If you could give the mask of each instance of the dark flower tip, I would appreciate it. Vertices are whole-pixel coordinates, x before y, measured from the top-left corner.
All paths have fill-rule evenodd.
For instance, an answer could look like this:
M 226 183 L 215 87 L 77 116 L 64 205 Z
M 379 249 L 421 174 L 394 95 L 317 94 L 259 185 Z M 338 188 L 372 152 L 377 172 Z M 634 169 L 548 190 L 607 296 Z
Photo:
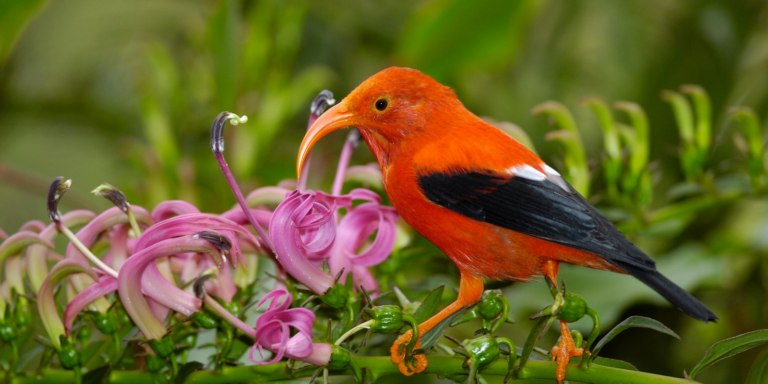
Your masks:
M 58 209 L 58 204 L 61 198 L 71 185 L 71 180 L 64 181 L 64 177 L 60 176 L 55 178 L 51 184 L 49 190 L 47 202 L 48 212 L 50 219 L 56 223 L 59 223 L 61 219 L 61 215 Z
M 199 299 L 203 299 L 206 293 L 204 283 L 214 275 L 210 273 L 205 273 L 200 276 L 194 280 L 193 285 L 193 292 L 195 296 Z
M 322 90 L 316 97 L 311 104 L 310 109 L 311 114 L 317 116 L 321 115 L 325 110 L 329 106 L 335 103 L 332 92 L 327 90 Z
M 210 142 L 211 148 L 214 153 L 223 153 L 224 149 L 224 144 L 223 133 L 225 124 L 229 121 L 233 126 L 249 121 L 246 115 L 240 116 L 226 111 L 219 114 L 213 123 L 211 131 L 211 137 Z
M 229 253 L 232 245 L 229 239 L 219 233 L 208 231 L 203 232 L 196 233 L 192 236 L 197 239 L 202 239 L 207 241 L 217 248 L 221 253 L 225 254 Z
M 103 183 L 92 191 L 93 194 L 107 199 L 124 212 L 127 212 L 130 206 L 124 193 L 115 187 L 107 183 Z

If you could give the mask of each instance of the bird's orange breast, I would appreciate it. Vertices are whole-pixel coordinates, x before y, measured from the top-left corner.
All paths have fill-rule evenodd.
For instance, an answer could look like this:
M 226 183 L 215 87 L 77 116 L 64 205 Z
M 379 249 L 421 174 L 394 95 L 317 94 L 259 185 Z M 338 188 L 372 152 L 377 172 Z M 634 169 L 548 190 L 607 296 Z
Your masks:
M 463 164 L 482 164 L 502 170 L 523 162 L 542 163 L 536 156 L 502 131 L 490 133 L 491 137 L 473 137 L 465 134 L 460 140 L 453 140 L 447 135 L 415 148 L 404 148 L 396 160 L 382 168 L 385 187 L 393 205 L 407 223 L 446 254 L 461 269 L 489 279 L 524 281 L 541 274 L 542 265 L 551 260 L 624 273 L 620 269 L 596 255 L 529 236 L 467 217 L 429 201 L 421 191 L 417 176 L 422 172 L 450 170 Z M 483 143 L 471 143 L 478 139 Z

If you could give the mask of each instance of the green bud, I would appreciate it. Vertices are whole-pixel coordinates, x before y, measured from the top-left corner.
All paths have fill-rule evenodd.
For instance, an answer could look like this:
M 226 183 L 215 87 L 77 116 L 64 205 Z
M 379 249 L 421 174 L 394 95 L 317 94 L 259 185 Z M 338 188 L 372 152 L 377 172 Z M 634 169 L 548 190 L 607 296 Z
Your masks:
M 103 314 L 99 313 L 95 315 L 93 320 L 94 324 L 98 330 L 102 333 L 106 335 L 110 335 L 115 333 L 118 329 L 118 320 L 116 315 L 112 312 L 107 312 L 109 313 Z
M 149 354 L 146 356 L 147 368 L 148 372 L 157 372 L 163 369 L 167 364 L 166 359 L 161 357 Z
M 114 310 L 117 320 L 120 325 L 128 325 L 132 324 L 132 320 L 131 319 L 125 310 L 121 305 L 117 305 Z
M 32 317 L 28 302 L 25 297 L 19 297 L 19 301 L 15 309 L 15 322 L 18 327 L 22 329 L 26 328 L 31 322 Z
M 17 328 L 13 322 L 9 322 L 4 324 L 0 325 L 0 340 L 6 342 L 10 342 L 16 339 L 18 335 Z
M 479 367 L 481 367 L 491 363 L 496 359 L 499 353 L 499 347 L 496 339 L 488 335 L 484 335 L 477 338 L 464 342 L 464 347 L 470 358 L 470 364 Z
M 232 302 L 224 304 L 224 307 L 231 313 L 235 315 L 236 315 L 240 312 L 241 308 L 241 306 L 239 302 L 235 300 L 232 301 Z
M 327 369 L 333 370 L 337 370 L 346 368 L 350 362 L 351 358 L 349 351 L 341 346 L 333 345 L 332 348 L 332 353 L 330 361 L 326 366 Z
M 212 329 L 217 328 L 219 323 L 217 319 L 210 314 L 205 311 L 200 311 L 193 314 L 192 319 L 195 324 L 200 327 L 206 329 Z
M 320 296 L 321 301 L 322 301 L 327 305 L 333 308 L 342 308 L 346 303 L 349 297 L 349 293 L 345 287 L 339 283 L 335 283 L 323 296 Z
M 478 311 L 480 316 L 486 320 L 492 320 L 497 318 L 501 313 L 503 309 L 503 303 L 502 301 L 495 292 L 489 292 L 481 301 L 478 307 Z
M 58 355 L 61 362 L 64 367 L 68 369 L 72 369 L 80 365 L 80 357 L 79 353 L 69 341 L 62 335 L 60 337 L 61 346 L 58 351 Z
M 582 318 L 586 313 L 587 309 L 587 305 L 584 299 L 575 294 L 567 293 L 564 297 L 564 302 L 557 312 L 557 318 L 569 323 L 574 322 Z
M 159 357 L 164 358 L 168 357 L 172 353 L 173 353 L 175 349 L 175 345 L 171 337 L 166 336 L 161 339 L 157 340 L 150 340 L 149 344 Z
M 401 328 L 403 321 L 403 315 L 400 307 L 393 305 L 380 305 L 382 306 L 377 306 L 371 309 L 367 309 L 366 311 L 376 323 L 371 327 L 372 332 L 383 333 L 391 333 L 396 331 Z

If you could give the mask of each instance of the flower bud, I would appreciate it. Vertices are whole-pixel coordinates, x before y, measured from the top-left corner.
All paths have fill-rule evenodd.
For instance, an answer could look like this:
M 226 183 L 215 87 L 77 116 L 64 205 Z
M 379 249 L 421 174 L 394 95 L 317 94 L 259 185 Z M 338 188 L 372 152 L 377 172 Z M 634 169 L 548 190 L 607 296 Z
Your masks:
M 495 292 L 491 291 L 482 299 L 478 307 L 478 311 L 480 315 L 483 319 L 487 320 L 491 320 L 495 319 L 500 315 L 502 311 L 504 306 L 502 301 Z
M 383 333 L 391 333 L 400 329 L 403 323 L 403 315 L 400 307 L 393 305 L 381 305 L 365 311 L 376 321 L 371 328 L 372 332 Z
M 491 363 L 496 359 L 499 353 L 499 348 L 497 340 L 489 335 L 484 335 L 464 342 L 464 347 L 469 357 L 469 364 L 477 367 L 481 367 Z
M 11 342 L 17 338 L 18 334 L 16 326 L 12 321 L 8 321 L 0 326 L 0 340 L 7 342 Z
M 130 317 L 122 306 L 122 305 L 119 304 L 114 308 L 117 320 L 120 325 L 128 325 L 132 324 L 132 321 Z
M 332 348 L 332 353 L 330 361 L 326 366 L 327 369 L 334 370 L 345 369 L 351 360 L 351 357 L 349 351 L 341 346 L 333 345 Z
M 159 357 L 164 359 L 174 352 L 175 346 L 171 337 L 163 337 L 162 339 L 156 340 L 150 340 L 149 343 L 152 348 Z
M 58 355 L 61 362 L 64 367 L 68 369 L 72 369 L 80 365 L 80 357 L 79 353 L 69 341 L 62 335 L 60 338 L 61 347 L 58 350 Z
M 585 300 L 578 295 L 574 294 L 568 293 L 564 295 L 564 302 L 557 312 L 557 318 L 569 323 L 574 322 L 582 318 L 586 314 L 587 306 Z
M 336 283 L 322 296 L 320 296 L 321 301 L 327 305 L 333 308 L 342 308 L 346 303 L 349 297 L 349 292 L 342 284 Z
M 109 312 L 106 314 L 97 313 L 94 317 L 93 322 L 97 329 L 102 333 L 106 335 L 110 335 L 115 333 L 118 329 L 118 320 L 116 315 L 112 312 Z
M 213 329 L 218 327 L 218 320 L 205 311 L 201 311 L 195 313 L 192 317 L 193 322 L 198 326 L 205 329 Z
M 17 304 L 15 310 L 15 324 L 21 329 L 25 329 L 31 322 L 32 317 L 28 301 L 24 296 L 20 296 Z

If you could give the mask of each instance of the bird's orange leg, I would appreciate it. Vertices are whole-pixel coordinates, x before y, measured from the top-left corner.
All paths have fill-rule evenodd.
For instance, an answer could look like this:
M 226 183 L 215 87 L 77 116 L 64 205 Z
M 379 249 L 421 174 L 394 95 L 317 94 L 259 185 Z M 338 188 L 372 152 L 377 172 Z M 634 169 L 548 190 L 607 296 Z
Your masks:
M 467 272 L 462 271 L 458 296 L 457 300 L 435 315 L 418 326 L 419 334 L 419 338 L 449 316 L 464 307 L 472 305 L 479 301 L 482 295 L 484 287 L 482 278 Z M 399 371 L 404 375 L 410 376 L 416 373 L 420 373 L 426 369 L 428 362 L 425 355 L 421 354 L 412 356 L 414 362 L 406 360 L 406 352 L 403 347 L 411 341 L 412 335 L 412 331 L 408 331 L 399 337 L 393 344 L 390 350 L 392 363 L 398 364 Z M 420 339 L 414 348 L 417 349 L 421 348 Z
M 562 383 L 565 378 L 566 367 L 571 357 L 579 357 L 583 355 L 583 348 L 576 348 L 575 344 L 567 324 L 565 321 L 560 320 L 561 332 L 561 338 L 560 345 L 555 345 L 552 349 L 552 355 L 557 363 L 556 378 L 558 383 Z M 546 276 L 557 286 L 556 278 L 559 271 L 559 263 L 554 261 L 549 261 L 542 267 L 542 273 Z

